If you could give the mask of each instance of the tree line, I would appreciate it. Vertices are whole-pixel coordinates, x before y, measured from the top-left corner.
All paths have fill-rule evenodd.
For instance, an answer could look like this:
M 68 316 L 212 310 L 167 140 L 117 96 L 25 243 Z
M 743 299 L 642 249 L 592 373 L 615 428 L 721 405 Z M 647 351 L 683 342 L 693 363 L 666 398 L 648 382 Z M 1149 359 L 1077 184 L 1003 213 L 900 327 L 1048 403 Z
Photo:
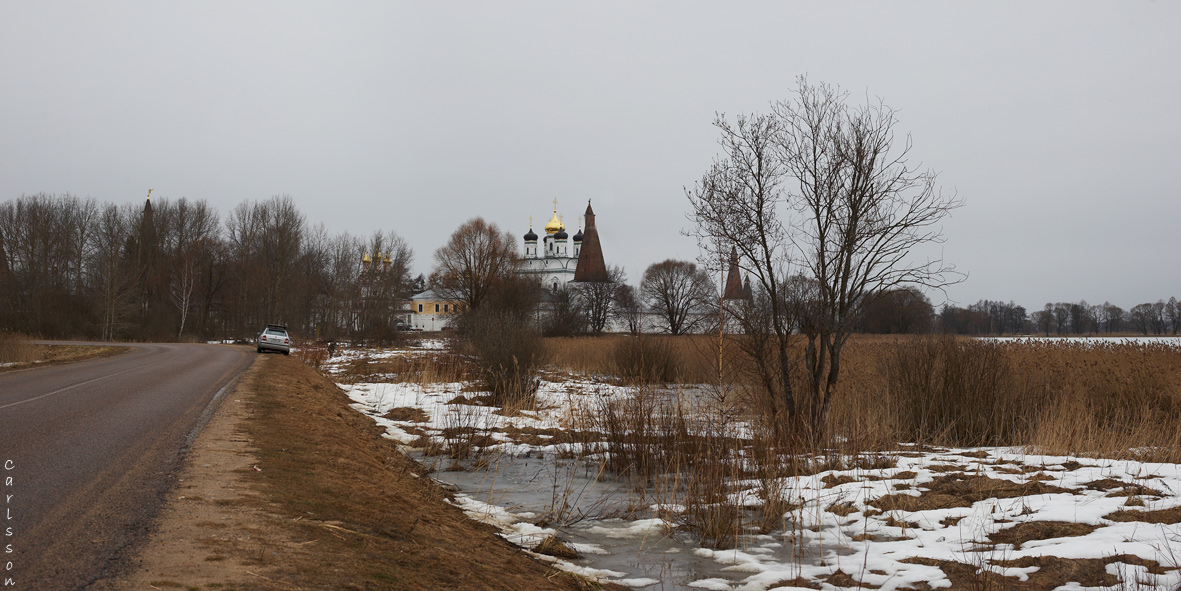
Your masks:
M 1181 328 L 1181 306 L 1175 297 L 1137 305 L 1128 310 L 1107 302 L 1090 306 L 1087 301 L 1048 303 L 1041 309 L 1030 311 L 1015 302 L 983 299 L 965 307 L 948 303 L 936 309 L 925 295 L 912 286 L 870 294 L 860 312 L 857 330 L 864 333 L 887 334 L 925 334 L 934 332 L 976 336 L 1028 335 L 1061 336 L 1139 333 L 1145 335 L 1176 335 Z
M 1139 333 L 1145 335 L 1177 335 L 1181 325 L 1181 305 L 1174 296 L 1166 300 L 1142 303 L 1126 310 L 1109 302 L 1092 305 L 1083 300 L 1076 302 L 1046 303 L 1043 308 L 1029 312 L 1022 306 L 1009 302 L 982 300 L 966 307 L 943 305 L 936 319 L 938 329 L 948 333 L 972 335 L 1035 334 L 1066 336 L 1071 335 L 1093 335 L 1119 333 Z
M 69 194 L 57 195 L 39 193 L 0 203 L 0 329 L 51 338 L 89 338 L 155 341 L 252 338 L 267 323 L 287 324 L 299 336 L 327 338 L 346 336 L 382 337 L 394 328 L 400 302 L 423 284 L 423 277 L 411 278 L 412 248 L 396 233 L 379 231 L 365 239 L 346 233 L 329 234 L 322 224 L 311 226 L 289 195 L 239 203 L 224 218 L 204 200 L 148 198 L 142 205 L 106 203 Z M 370 253 L 371 263 L 360 263 L 364 253 Z

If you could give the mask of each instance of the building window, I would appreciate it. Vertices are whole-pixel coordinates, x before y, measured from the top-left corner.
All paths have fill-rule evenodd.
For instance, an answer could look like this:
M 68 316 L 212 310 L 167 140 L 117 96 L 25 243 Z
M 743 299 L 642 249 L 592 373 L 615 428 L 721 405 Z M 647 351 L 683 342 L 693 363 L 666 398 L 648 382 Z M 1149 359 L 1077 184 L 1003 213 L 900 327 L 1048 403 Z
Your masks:
M 449 305 L 444 303 L 443 308 L 444 313 L 450 312 L 449 311 Z
M 421 304 L 418 304 L 418 312 L 421 313 L 423 312 L 423 304 L 419 303 Z
M 440 308 L 439 304 L 436 303 L 434 306 L 434 310 L 436 314 L 437 313 L 441 310 L 438 309 Z

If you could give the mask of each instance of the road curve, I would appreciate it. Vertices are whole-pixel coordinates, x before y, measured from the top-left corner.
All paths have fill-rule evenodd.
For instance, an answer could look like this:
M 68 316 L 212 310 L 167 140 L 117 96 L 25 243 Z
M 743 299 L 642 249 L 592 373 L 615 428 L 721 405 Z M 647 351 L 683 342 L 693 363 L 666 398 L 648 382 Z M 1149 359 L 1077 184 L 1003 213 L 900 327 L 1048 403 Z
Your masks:
M 255 353 L 248 348 L 219 345 L 167 344 L 129 344 L 133 351 L 112 357 L 0 375 L 0 495 L 0 548 L 13 551 L 0 557 L 0 566 L 11 569 L 0 573 L 0 588 L 27 590 L 83 589 L 125 565 L 136 545 L 145 541 L 149 527 L 175 477 L 176 470 L 191 440 L 220 400 L 214 397 L 254 361 Z M 17 584 L 3 588 L 4 578 L 9 578 Z

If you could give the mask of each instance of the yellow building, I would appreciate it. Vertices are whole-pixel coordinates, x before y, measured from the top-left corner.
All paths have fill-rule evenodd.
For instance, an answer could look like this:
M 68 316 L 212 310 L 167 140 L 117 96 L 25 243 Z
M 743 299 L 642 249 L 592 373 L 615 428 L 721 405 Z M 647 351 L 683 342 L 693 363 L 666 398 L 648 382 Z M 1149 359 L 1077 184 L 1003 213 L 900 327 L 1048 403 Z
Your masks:
M 416 330 L 429 331 L 446 330 L 452 328 L 452 323 L 458 311 L 458 305 L 443 299 L 431 289 L 412 296 L 411 301 L 410 327 Z

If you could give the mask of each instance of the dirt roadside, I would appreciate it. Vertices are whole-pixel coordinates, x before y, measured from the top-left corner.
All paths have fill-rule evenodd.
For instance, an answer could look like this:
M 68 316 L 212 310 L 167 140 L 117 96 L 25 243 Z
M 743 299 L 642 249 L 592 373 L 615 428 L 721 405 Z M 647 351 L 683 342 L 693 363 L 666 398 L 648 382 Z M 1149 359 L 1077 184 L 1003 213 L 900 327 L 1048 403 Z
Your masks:
M 97 589 L 216 589 L 227 590 L 284 589 L 546 589 L 561 590 L 601 588 L 593 582 L 560 572 L 531 558 L 496 535 L 492 528 L 473 522 L 446 501 L 447 493 L 428 479 L 420 466 L 400 453 L 370 420 L 349 408 L 347 397 L 327 379 L 293 358 L 263 354 L 244 375 L 197 438 L 150 538 L 131 573 L 93 585 Z

